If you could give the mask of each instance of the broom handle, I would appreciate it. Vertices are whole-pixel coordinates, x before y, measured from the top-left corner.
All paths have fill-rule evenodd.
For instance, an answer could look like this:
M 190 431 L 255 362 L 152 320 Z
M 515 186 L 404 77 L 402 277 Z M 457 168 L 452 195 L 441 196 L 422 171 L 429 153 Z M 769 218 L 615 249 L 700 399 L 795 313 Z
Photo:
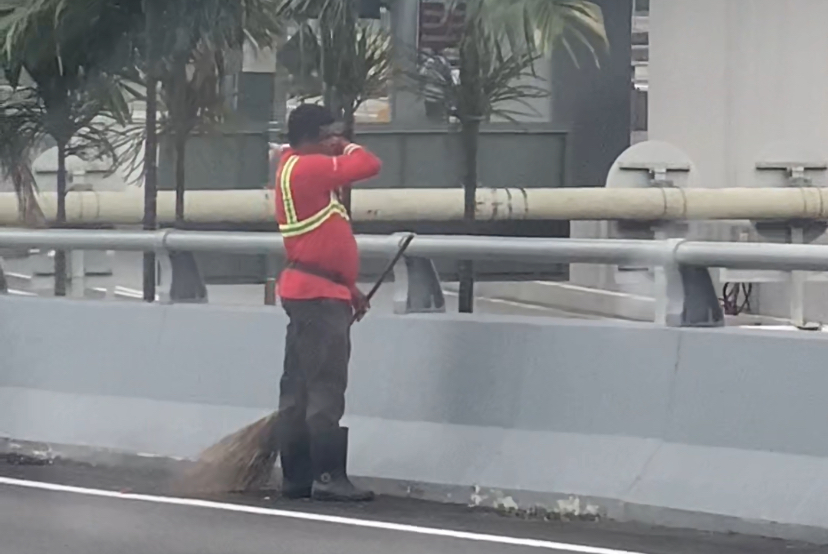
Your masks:
M 396 254 L 388 264 L 380 276 L 366 296 L 367 300 L 370 301 L 379 289 L 384 281 L 393 270 L 397 263 L 402 257 L 415 236 L 412 232 L 404 238 Z M 356 316 L 353 317 L 352 323 L 356 322 Z

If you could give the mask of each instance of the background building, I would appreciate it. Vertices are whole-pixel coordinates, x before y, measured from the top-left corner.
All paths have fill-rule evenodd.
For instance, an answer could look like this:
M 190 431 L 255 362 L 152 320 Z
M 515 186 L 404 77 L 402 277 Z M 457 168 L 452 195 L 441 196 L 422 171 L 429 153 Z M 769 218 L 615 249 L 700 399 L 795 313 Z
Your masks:
M 632 25 L 632 42 L 631 51 L 633 88 L 632 93 L 632 143 L 639 142 L 647 138 L 648 119 L 649 59 L 649 16 L 650 0 L 632 0 L 634 3 Z

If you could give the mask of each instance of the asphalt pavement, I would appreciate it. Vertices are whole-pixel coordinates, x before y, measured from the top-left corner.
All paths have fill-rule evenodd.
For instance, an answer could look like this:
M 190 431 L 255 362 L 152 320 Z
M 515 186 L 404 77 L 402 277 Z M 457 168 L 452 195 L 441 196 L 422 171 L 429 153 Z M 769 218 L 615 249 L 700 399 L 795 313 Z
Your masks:
M 385 497 L 369 504 L 349 505 L 280 500 L 275 491 L 264 491 L 256 495 L 200 499 L 175 498 L 165 494 L 170 475 L 160 470 L 109 468 L 63 462 L 43 466 L 13 465 L 0 461 L 0 551 L 4 554 L 323 554 L 515 554 L 536 551 L 588 554 L 814 554 L 827 552 L 825 547 L 734 535 L 721 535 L 609 522 L 568 522 L 525 519 L 472 508 Z

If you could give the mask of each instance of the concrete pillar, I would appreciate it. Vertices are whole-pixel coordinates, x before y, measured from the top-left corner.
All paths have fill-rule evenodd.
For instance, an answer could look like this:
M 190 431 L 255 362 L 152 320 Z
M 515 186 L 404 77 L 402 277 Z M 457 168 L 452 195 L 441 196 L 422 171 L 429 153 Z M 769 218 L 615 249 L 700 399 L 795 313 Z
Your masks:
M 630 145 L 631 127 L 630 101 L 632 92 L 631 71 L 632 1 L 596 0 L 602 9 L 610 45 L 609 54 L 600 56 L 600 67 L 595 66 L 587 49 L 572 41 L 579 63 L 575 65 L 567 50 L 561 46 L 554 52 L 552 72 L 553 95 L 550 101 L 553 125 L 568 130 L 566 181 L 567 186 L 586 187 L 603 187 L 610 168 L 617 157 Z M 570 282 L 590 287 L 608 288 L 612 286 L 608 268 L 594 265 L 570 264 Z M 570 223 L 570 235 L 574 238 L 599 238 L 605 234 L 606 225 L 602 222 L 586 222 Z
M 397 53 L 396 62 L 400 68 L 411 68 L 411 58 L 417 47 L 419 11 L 420 0 L 397 0 L 391 4 L 391 29 L 393 41 Z M 401 124 L 405 126 L 426 122 L 424 105 L 415 94 L 402 90 L 398 87 L 392 87 L 390 100 L 391 106 L 391 119 L 394 124 Z
M 668 141 L 685 150 L 698 167 L 703 185 L 711 188 L 752 186 L 754 167 L 764 149 L 775 142 L 784 141 L 809 146 L 828 158 L 828 34 L 824 29 L 828 17 L 828 3 L 824 0 L 651 0 L 650 8 L 649 139 Z
M 613 162 L 630 145 L 631 125 L 630 101 L 632 92 L 631 74 L 632 2 L 624 0 L 593 0 L 602 8 L 610 44 L 610 53 L 600 57 L 600 67 L 596 67 L 588 50 L 572 40 L 580 67 L 576 66 L 565 47 L 557 48 L 554 55 L 552 77 L 553 83 L 552 122 L 569 131 L 567 184 L 579 187 L 604 186 L 606 177 Z
M 244 44 L 242 71 L 239 75 L 238 88 L 237 111 L 247 119 L 248 125 L 256 129 L 266 130 L 269 122 L 273 117 L 276 64 L 275 52 L 270 49 L 257 49 L 248 43 Z
M 828 37 L 824 25 L 828 18 L 828 3 L 824 0 L 650 0 L 649 139 L 668 141 L 683 149 L 698 167 L 700 186 L 713 188 L 753 186 L 757 181 L 754 166 L 772 145 L 787 144 L 789 151 L 811 153 L 802 157 L 828 159 Z M 788 317 L 787 285 L 763 285 L 755 295 L 762 313 Z M 823 285 L 812 284 L 806 303 L 809 318 L 826 320 L 828 305 Z M 707 225 L 695 235 L 713 239 L 732 239 L 731 227 Z

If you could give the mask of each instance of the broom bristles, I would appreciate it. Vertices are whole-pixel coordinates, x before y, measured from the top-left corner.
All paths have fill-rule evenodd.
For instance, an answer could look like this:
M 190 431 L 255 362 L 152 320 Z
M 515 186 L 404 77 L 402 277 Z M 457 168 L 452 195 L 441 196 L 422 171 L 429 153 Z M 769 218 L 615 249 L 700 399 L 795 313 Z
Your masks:
M 276 433 L 278 426 L 278 412 L 275 412 L 222 439 L 202 452 L 194 467 L 187 471 L 176 485 L 177 492 L 191 494 L 203 494 L 245 492 L 262 488 L 269 479 L 279 451 L 279 442 Z

